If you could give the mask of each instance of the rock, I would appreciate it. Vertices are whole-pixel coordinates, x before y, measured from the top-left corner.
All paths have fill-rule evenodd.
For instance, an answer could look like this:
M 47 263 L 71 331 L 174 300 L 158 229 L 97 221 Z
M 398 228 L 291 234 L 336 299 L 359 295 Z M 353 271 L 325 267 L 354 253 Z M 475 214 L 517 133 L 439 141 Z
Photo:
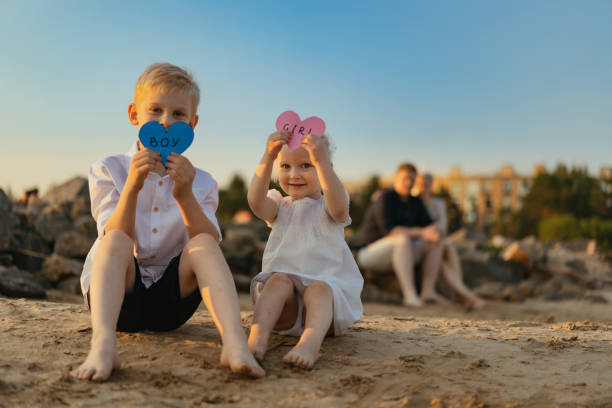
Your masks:
M 59 235 L 55 241 L 54 252 L 59 255 L 71 258 L 84 258 L 93 244 L 94 240 L 77 231 L 68 231 Z
M 10 213 L 12 212 L 12 202 L 10 198 L 5 194 L 4 190 L 0 189 L 0 210 Z
M 234 275 L 240 274 L 248 276 L 253 276 L 256 270 L 260 269 L 261 265 L 256 265 L 253 259 L 256 251 L 258 239 L 256 232 L 247 225 L 243 224 L 239 225 L 234 224 L 226 227 L 223 240 L 220 245 L 230 269 Z
M 491 241 L 491 245 L 498 248 L 505 248 L 512 244 L 514 242 L 512 239 L 505 237 L 501 235 L 496 235 L 492 237 Z
M 572 299 L 581 298 L 584 292 L 582 288 L 566 276 L 556 275 L 544 283 L 536 290 L 536 294 L 543 296 L 547 300 L 557 301 L 567 299 Z
M 518 262 L 524 264 L 527 268 L 531 268 L 535 262 L 541 259 L 544 255 L 544 250 L 542 244 L 537 241 L 532 235 L 520 241 L 512 243 L 502 252 L 501 256 L 502 260 Z
M 396 292 L 388 292 L 380 289 L 373 284 L 369 283 L 365 283 L 361 295 L 362 300 L 369 302 L 389 303 L 396 304 L 402 304 L 402 295 Z
M 486 282 L 474 289 L 474 293 L 480 297 L 488 300 L 492 300 L 499 301 L 504 299 L 503 291 L 505 287 L 503 283 L 497 282 Z
M 36 218 L 34 224 L 34 228 L 45 242 L 52 244 L 61 233 L 72 229 L 72 225 L 69 219 L 59 207 L 55 206 L 49 206 L 42 210 L 42 211 Z
M 52 256 L 46 259 L 42 266 L 41 275 L 54 285 L 64 278 L 73 276 L 80 277 L 83 266 L 81 262 L 66 258 L 56 254 L 53 254 Z
M 91 215 L 82 215 L 75 219 L 73 225 L 75 230 L 76 230 L 88 237 L 94 240 L 96 239 L 98 234 L 97 229 L 97 225 L 95 221 Z
M 5 210 L 0 208 L 0 250 L 9 250 L 11 241 L 14 230 L 19 224 L 19 218 L 9 212 Z
M 464 281 L 469 288 L 480 286 L 486 282 L 518 283 L 530 276 L 530 270 L 526 268 L 523 264 L 511 261 L 507 262 L 495 257 L 490 257 L 488 261 L 484 262 L 468 258 L 462 258 L 461 263 L 464 275 Z
M 85 196 L 89 197 L 88 181 L 86 178 L 77 176 L 60 185 L 52 188 L 42 197 L 43 200 L 52 205 L 56 205 L 73 201 L 78 197 Z
M 57 285 L 57 289 L 73 294 L 81 294 L 80 278 L 74 276 L 70 276 L 61 280 Z
M 233 274 L 233 276 L 235 284 L 237 291 L 249 293 L 250 291 L 250 284 L 251 280 L 250 276 L 249 276 L 242 274 Z
M 44 288 L 39 284 L 36 281 L 32 274 L 26 271 L 22 271 L 15 267 L 8 268 L 0 266 L 0 293 L 7 296 L 16 297 L 39 298 L 45 298 L 46 294 Z
M 13 264 L 13 256 L 10 254 L 0 254 L 0 265 L 3 266 L 9 266 Z
M 70 218 L 73 220 L 75 220 L 82 216 L 91 215 L 91 205 L 89 195 L 84 196 L 79 196 L 72 202 L 69 210 Z
M 27 270 L 33 272 L 38 271 L 41 269 L 43 261 L 48 257 L 51 252 L 47 246 L 35 232 L 21 229 L 14 232 L 11 243 L 11 251 L 14 259 L 13 263 L 19 268 L 23 270 Z

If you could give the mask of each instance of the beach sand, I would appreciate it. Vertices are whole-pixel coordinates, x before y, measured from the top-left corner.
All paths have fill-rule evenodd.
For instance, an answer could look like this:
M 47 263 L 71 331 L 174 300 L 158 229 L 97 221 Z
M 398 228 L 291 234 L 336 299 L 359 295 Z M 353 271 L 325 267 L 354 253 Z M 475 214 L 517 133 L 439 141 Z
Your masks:
M 270 406 L 321 407 L 353 406 L 374 407 L 576 407 L 612 407 L 612 308 L 610 304 L 594 303 L 588 300 L 551 302 L 531 300 L 518 304 L 492 302 L 482 311 L 469 311 L 459 306 L 444 307 L 435 305 L 420 310 L 380 304 L 366 304 L 364 317 L 343 336 L 324 340 L 321 359 L 310 372 L 283 365 L 281 358 L 296 342 L 297 338 L 274 336 L 264 363 L 266 378 L 254 380 L 233 374 L 218 363 L 220 350 L 219 335 L 207 311 L 202 307 L 187 324 L 175 331 L 163 333 L 118 334 L 118 346 L 123 366 L 105 383 L 83 382 L 70 377 L 69 372 L 83 361 L 87 353 L 91 334 L 89 315 L 77 296 L 66 298 L 55 293 L 56 302 L 0 298 L 0 407 L 31 406 L 158 406 L 169 407 L 232 406 L 266 407 Z M 245 331 L 253 313 L 247 295 L 240 294 Z M 612 290 L 602 294 L 612 303 Z

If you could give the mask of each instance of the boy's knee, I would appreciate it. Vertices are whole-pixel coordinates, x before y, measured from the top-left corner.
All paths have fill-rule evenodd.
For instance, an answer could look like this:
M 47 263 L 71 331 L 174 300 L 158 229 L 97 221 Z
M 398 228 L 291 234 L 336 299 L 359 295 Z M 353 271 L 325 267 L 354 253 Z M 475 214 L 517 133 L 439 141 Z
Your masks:
M 205 233 L 200 233 L 190 239 L 186 245 L 185 249 L 189 249 L 193 247 L 217 247 L 219 242 L 209 234 Z
M 101 241 L 113 246 L 117 245 L 118 246 L 127 246 L 132 247 L 134 243 L 133 239 L 126 233 L 123 231 L 118 229 L 114 229 L 105 233 L 105 234 L 101 239 Z

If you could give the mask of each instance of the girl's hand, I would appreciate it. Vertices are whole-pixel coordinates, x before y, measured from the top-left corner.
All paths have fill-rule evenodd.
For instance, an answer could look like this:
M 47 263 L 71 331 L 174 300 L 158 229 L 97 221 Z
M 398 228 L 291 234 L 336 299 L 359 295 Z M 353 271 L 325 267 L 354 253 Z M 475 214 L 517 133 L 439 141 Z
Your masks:
M 330 162 L 329 151 L 329 143 L 327 137 L 323 136 L 320 137 L 310 134 L 305 136 L 302 140 L 301 145 L 309 154 L 312 163 L 316 165 Z
M 159 152 L 154 151 L 147 149 L 142 149 L 133 155 L 131 160 L 125 187 L 130 190 L 140 191 L 144 185 L 144 181 L 150 171 L 154 171 L 161 163 L 161 157 Z
M 187 197 L 188 195 L 192 193 L 192 185 L 195 175 L 195 169 L 187 158 L 174 152 L 167 158 L 167 162 L 166 166 L 168 170 L 168 174 L 170 175 L 174 182 L 172 193 L 173 197 L 177 200 Z
M 282 148 L 282 146 L 287 144 L 290 136 L 289 132 L 285 130 L 281 131 L 277 131 L 271 134 L 268 138 L 266 150 L 266 154 L 273 160 L 275 160 L 279 153 Z

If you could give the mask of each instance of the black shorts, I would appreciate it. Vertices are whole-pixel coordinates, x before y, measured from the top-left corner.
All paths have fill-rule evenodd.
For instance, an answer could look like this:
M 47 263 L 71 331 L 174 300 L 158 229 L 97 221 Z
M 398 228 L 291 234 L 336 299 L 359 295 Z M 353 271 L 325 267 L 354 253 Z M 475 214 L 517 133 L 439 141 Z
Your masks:
M 178 272 L 181 253 L 170 261 L 161 279 L 146 288 L 142 281 L 138 263 L 135 258 L 135 281 L 133 289 L 130 293 L 126 293 L 121 308 L 117 324 L 117 331 L 130 332 L 135 332 L 143 330 L 164 331 L 176 329 L 186 322 L 195 312 L 201 301 L 201 295 L 198 289 L 181 299 Z

